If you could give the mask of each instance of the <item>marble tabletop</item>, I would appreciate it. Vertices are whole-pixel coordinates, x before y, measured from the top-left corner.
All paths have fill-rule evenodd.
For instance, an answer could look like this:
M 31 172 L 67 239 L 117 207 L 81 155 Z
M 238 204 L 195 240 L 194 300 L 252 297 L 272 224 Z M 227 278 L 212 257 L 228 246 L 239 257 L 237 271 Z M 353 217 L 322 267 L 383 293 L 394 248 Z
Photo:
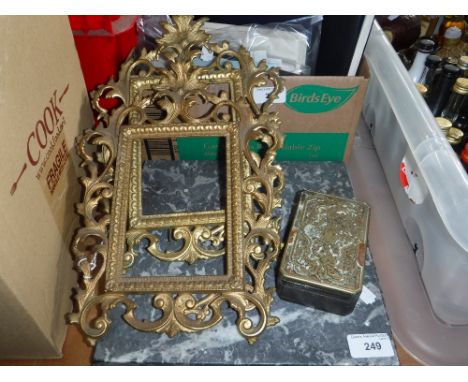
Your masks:
M 370 303 L 359 299 L 354 311 L 345 317 L 281 300 L 275 294 L 272 306 L 272 315 L 279 317 L 281 322 L 264 330 L 255 344 L 251 345 L 240 335 L 235 324 L 236 312 L 225 307 L 225 318 L 213 328 L 194 334 L 180 334 L 173 338 L 161 334 L 140 332 L 132 328 L 120 318 L 125 309 L 119 306 L 109 313 L 112 323 L 106 336 L 98 341 L 93 358 L 95 364 L 183 365 L 392 365 L 399 364 L 391 334 L 391 330 L 370 252 L 367 252 L 364 285 L 376 299 Z M 187 210 L 194 211 L 223 208 L 224 201 L 219 186 L 223 181 L 222 172 L 215 161 L 146 161 L 143 170 L 142 200 L 144 214 L 159 213 Z M 352 198 L 353 192 L 344 164 L 335 162 L 281 162 L 286 180 L 283 198 L 281 234 L 285 235 L 295 194 L 305 189 Z M 209 262 L 196 262 L 192 267 L 184 263 L 171 263 L 157 262 L 149 255 L 145 256 L 143 246 L 131 272 L 135 275 L 143 276 L 164 274 L 169 275 L 191 274 L 202 275 L 223 273 L 223 263 L 220 259 Z M 390 338 L 394 356 L 366 358 L 352 358 L 346 337 L 351 334 L 367 334 L 386 333 Z M 137 318 L 155 319 L 156 311 L 151 305 L 151 298 L 140 295 L 133 296 L 138 305 Z M 274 287 L 277 264 L 268 271 L 265 282 L 267 287 Z M 170 243 L 167 239 L 165 245 L 175 250 L 179 243 Z

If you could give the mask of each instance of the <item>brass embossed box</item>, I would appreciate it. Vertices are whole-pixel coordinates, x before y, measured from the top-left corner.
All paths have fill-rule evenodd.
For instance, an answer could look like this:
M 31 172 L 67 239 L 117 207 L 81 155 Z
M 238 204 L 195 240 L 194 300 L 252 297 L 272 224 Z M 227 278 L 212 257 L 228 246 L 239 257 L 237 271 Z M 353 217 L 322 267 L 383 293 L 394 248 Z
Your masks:
M 278 293 L 281 298 L 294 302 L 331 312 L 344 315 L 352 312 L 362 289 L 369 217 L 369 206 L 364 203 L 329 195 L 304 190 L 300 195 L 297 208 L 284 251 L 279 271 L 278 284 Z

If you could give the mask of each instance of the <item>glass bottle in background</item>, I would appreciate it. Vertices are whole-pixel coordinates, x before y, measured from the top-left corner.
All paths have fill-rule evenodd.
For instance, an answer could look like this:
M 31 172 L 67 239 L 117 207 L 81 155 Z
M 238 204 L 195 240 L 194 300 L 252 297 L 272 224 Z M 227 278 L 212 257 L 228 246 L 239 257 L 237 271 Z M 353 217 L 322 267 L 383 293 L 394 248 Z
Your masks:
M 438 21 L 436 25 L 433 33 L 431 37 L 431 38 L 435 39 L 436 42 L 438 42 L 438 40 L 437 38 L 439 34 L 441 28 L 445 19 L 445 16 L 441 15 L 443 16 L 439 16 Z
M 461 76 L 467 78 L 468 78 L 468 56 L 466 55 L 464 56 L 459 57 L 457 64 L 457 65 L 462 71 Z M 466 52 L 467 54 L 468 52 L 468 48 Z
M 461 110 L 465 108 L 468 101 L 468 78 L 464 78 L 460 77 L 456 81 L 453 87 L 448 101 L 441 113 L 441 116 L 451 121 L 452 125 L 457 119 L 461 111 Z
M 449 64 L 457 66 L 458 62 L 458 58 L 454 57 L 444 57 L 442 60 L 442 65 L 447 64 Z
M 445 118 L 441 117 L 436 117 L 435 119 L 442 132 L 444 136 L 447 136 L 447 134 L 452 125 L 451 121 Z
M 464 54 L 466 55 L 468 51 L 468 16 L 465 16 L 465 32 L 463 36 L 461 44 L 462 44 L 462 48 L 465 53 Z
M 435 33 L 438 22 L 439 24 L 439 19 L 444 16 L 430 15 L 424 15 L 422 16 L 421 17 L 421 25 L 420 38 L 426 37 L 429 38 Z
M 461 71 L 457 66 L 449 64 L 443 65 L 441 74 L 437 76 L 432 86 L 429 90 L 426 100 L 429 107 L 434 116 L 439 116 L 446 104 L 450 95 L 453 86 L 456 80 L 459 76 Z
M 468 102 L 464 102 L 464 104 L 460 109 L 458 116 L 453 123 L 453 127 L 454 127 L 458 128 L 464 132 L 464 144 L 468 143 Z
M 410 15 L 402 15 L 398 16 L 378 16 L 377 19 L 386 36 L 396 51 L 408 48 L 416 42 L 419 37 L 421 29 L 421 20 L 420 16 Z
M 431 87 L 442 61 L 440 57 L 436 55 L 430 55 L 426 57 L 425 66 L 423 72 L 418 82 L 425 86 L 425 87 L 429 89 Z
M 460 30 L 461 34 L 462 37 L 465 31 L 465 21 L 463 16 L 456 15 L 452 16 L 446 15 L 448 16 L 445 16 L 443 21 L 439 29 L 438 38 L 439 36 L 439 42 L 442 43 L 444 39 L 446 31 L 451 28 Z
M 442 46 L 440 50 L 438 50 L 436 54 L 443 58 L 450 58 L 454 59 L 458 61 L 458 58 L 464 54 L 463 50 L 462 37 L 464 32 L 459 27 L 453 26 L 445 30 L 442 42 Z
M 428 89 L 425 85 L 424 85 L 420 83 L 416 83 L 416 87 L 418 91 L 421 95 L 424 99 L 427 93 Z
M 436 45 L 434 41 L 430 39 L 424 38 L 418 41 L 416 46 L 417 52 L 411 67 L 409 70 L 409 74 L 413 82 L 417 83 L 421 77 L 425 67 L 426 58 L 435 50 Z
M 447 137 L 446 135 L 447 140 L 457 154 L 460 154 L 463 148 L 463 138 L 464 134 L 463 131 L 457 128 L 451 127 L 448 132 L 447 131 Z

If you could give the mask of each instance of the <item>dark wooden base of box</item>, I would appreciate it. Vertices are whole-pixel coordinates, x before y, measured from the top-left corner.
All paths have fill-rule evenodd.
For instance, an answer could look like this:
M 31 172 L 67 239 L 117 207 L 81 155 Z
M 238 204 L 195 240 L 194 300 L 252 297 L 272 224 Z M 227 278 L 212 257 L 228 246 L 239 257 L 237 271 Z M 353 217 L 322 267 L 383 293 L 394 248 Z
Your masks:
M 296 282 L 279 275 L 277 279 L 277 292 L 280 298 L 288 301 L 315 308 L 325 311 L 341 315 L 346 315 L 351 313 L 354 309 L 360 294 L 351 295 L 334 291 L 333 292 Z

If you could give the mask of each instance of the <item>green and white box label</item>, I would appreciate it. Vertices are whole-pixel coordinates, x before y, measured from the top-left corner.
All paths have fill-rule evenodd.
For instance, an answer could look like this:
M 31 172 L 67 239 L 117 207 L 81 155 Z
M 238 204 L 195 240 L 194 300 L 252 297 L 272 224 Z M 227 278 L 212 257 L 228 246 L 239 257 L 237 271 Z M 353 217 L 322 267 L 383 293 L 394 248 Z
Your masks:
M 300 85 L 287 91 L 286 106 L 295 111 L 301 113 L 314 114 L 328 112 L 337 109 L 345 104 L 357 93 L 359 86 L 348 88 L 335 88 L 319 85 Z

